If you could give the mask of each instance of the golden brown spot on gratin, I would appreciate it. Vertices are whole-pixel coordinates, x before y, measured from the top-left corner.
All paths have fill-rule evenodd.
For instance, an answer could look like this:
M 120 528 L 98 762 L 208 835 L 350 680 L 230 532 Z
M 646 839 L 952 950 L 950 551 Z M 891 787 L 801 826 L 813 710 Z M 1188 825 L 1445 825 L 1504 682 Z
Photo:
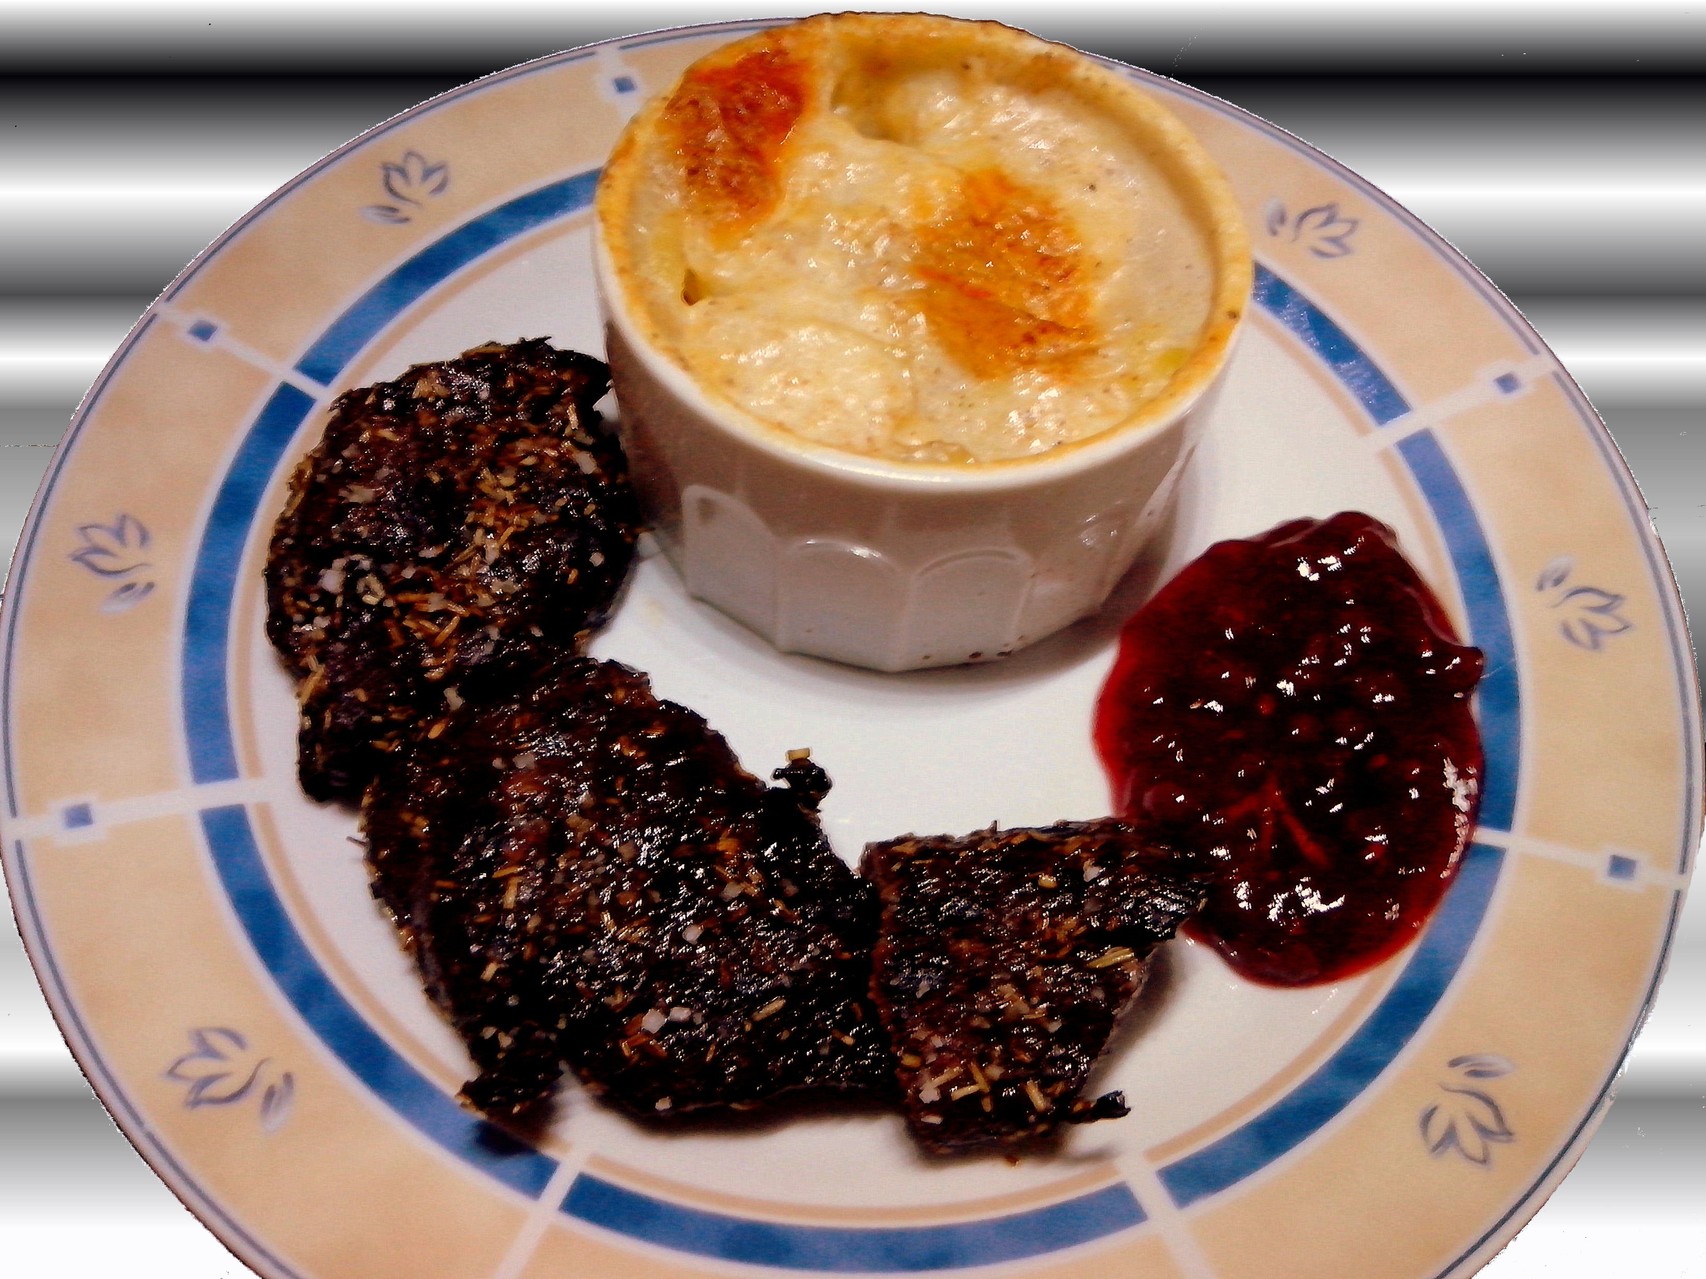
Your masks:
M 683 173 L 686 194 L 693 213 L 728 238 L 734 238 L 773 212 L 781 199 L 780 152 L 805 109 L 810 69 L 804 62 L 777 48 L 760 48 L 727 65 L 690 70 L 664 109 L 664 119 Z
M 986 380 L 1042 364 L 1069 362 L 1085 354 L 1094 338 L 1081 246 L 1065 216 L 1044 194 L 1020 184 L 997 169 L 987 168 L 964 174 L 958 198 L 945 213 L 919 228 L 912 272 L 921 283 L 920 306 L 933 338 L 967 371 Z

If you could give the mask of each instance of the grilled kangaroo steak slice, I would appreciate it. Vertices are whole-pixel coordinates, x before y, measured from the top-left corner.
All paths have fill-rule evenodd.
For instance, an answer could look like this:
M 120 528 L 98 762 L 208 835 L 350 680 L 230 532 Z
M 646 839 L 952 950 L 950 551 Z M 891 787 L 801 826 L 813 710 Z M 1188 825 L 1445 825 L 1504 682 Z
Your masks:
M 830 782 L 819 767 L 802 757 L 775 772 L 784 785 L 769 787 L 742 769 L 725 740 L 692 711 L 654 696 L 644 675 L 614 663 L 571 657 L 530 673 L 508 694 L 465 703 L 391 754 L 362 808 L 374 885 L 420 965 L 428 991 L 464 1037 L 479 1073 L 462 1094 L 475 1107 L 497 1117 L 525 1112 L 549 1094 L 566 1060 L 590 1089 L 630 1113 L 656 1118 L 717 1106 L 747 1107 L 794 1089 L 893 1090 L 886 1043 L 866 1000 L 877 907 L 868 886 L 829 849 L 815 811 Z
M 350 391 L 337 400 L 321 440 L 298 467 L 272 539 L 266 571 L 269 638 L 299 682 L 299 772 L 304 791 L 320 799 L 360 795 L 379 759 L 416 719 L 428 719 L 492 673 L 535 663 L 543 646 L 572 647 L 608 614 L 630 563 L 639 517 L 619 445 L 599 429 L 593 406 L 609 387 L 602 362 L 537 341 L 476 347 L 455 360 L 415 366 L 397 380 Z
M 866 847 L 862 871 L 876 886 L 882 908 L 871 995 L 891 1038 L 911 1132 L 924 1149 L 937 1153 L 1000 1147 L 1046 1134 L 1060 1124 L 1123 1116 L 1128 1110 L 1119 1092 L 1091 1100 L 1079 1097 L 1091 1068 L 1146 978 L 1150 952 L 1200 906 L 1202 891 L 1157 869 L 1158 854 L 1123 823 L 1108 819 L 1038 828 L 982 831 L 963 837 L 906 837 Z

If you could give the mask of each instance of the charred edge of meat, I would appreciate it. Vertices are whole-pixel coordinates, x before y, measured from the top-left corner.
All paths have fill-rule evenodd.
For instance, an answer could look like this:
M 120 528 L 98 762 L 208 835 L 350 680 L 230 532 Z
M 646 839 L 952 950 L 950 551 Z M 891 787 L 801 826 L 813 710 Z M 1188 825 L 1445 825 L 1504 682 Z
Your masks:
M 892 1090 L 892 1060 L 866 993 L 877 910 L 872 890 L 831 851 L 815 812 L 830 783 L 822 768 L 802 756 L 776 771 L 783 785 L 767 786 L 742 769 L 725 740 L 689 709 L 655 698 L 644 676 L 615 663 L 568 657 L 529 671 L 507 693 L 453 710 L 393 752 L 368 792 L 363 812 L 376 894 L 392 913 L 436 1000 L 464 1039 L 479 1073 L 463 1092 L 469 1103 L 496 1117 L 523 1113 L 549 1096 L 563 1061 L 606 1102 L 641 1118 L 671 1120 L 704 1109 L 746 1108 L 795 1092 Z
M 1086 1123 L 1129 1113 L 1122 1093 L 1087 1100 L 1079 1095 L 1120 1019 L 1144 983 L 1152 950 L 1201 906 L 1202 889 L 1165 871 L 1170 852 L 1146 843 L 1132 827 L 1108 819 L 952 837 L 907 837 L 867 847 L 862 871 L 877 887 L 882 913 L 870 992 L 892 1041 L 910 1129 L 922 1148 L 936 1154 L 1006 1147 L 1047 1136 L 1061 1123 Z
M 302 786 L 314 798 L 356 797 L 383 756 L 420 721 L 473 694 L 493 673 L 537 663 L 541 648 L 577 648 L 607 617 L 630 566 L 640 518 L 620 447 L 593 407 L 609 388 L 607 367 L 588 356 L 534 340 L 476 347 L 455 360 L 414 366 L 400 378 L 351 391 L 337 399 L 321 439 L 294 472 L 288 504 L 275 525 L 267 563 L 268 637 L 298 680 L 301 715 L 299 768 Z

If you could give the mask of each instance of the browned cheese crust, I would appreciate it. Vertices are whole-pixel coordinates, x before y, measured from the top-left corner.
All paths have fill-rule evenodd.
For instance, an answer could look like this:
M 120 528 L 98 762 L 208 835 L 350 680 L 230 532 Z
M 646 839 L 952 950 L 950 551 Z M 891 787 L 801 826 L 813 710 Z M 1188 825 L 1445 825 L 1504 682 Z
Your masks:
M 292 476 L 289 501 L 275 527 L 266 568 L 269 638 L 299 682 L 299 772 L 304 791 L 320 799 L 358 796 L 380 759 L 414 723 L 476 694 L 480 683 L 537 662 L 540 651 L 575 648 L 609 613 L 630 562 L 640 519 L 618 443 L 601 429 L 593 404 L 608 390 L 607 370 L 600 361 L 537 341 L 476 347 L 455 360 L 415 366 L 398 379 L 347 392 L 336 401 L 323 436 Z
M 1128 1110 L 1119 1092 L 1090 1101 L 1080 1096 L 1090 1070 L 1145 980 L 1150 953 L 1200 906 L 1201 891 L 1157 869 L 1164 855 L 1114 819 L 1028 829 L 988 830 L 963 837 L 909 837 L 867 846 L 862 871 L 876 886 L 882 910 L 871 991 L 897 1056 L 897 1071 L 912 1134 L 927 1151 L 944 1153 L 1004 1147 L 1046 1135 L 1060 1124 L 1123 1116 Z

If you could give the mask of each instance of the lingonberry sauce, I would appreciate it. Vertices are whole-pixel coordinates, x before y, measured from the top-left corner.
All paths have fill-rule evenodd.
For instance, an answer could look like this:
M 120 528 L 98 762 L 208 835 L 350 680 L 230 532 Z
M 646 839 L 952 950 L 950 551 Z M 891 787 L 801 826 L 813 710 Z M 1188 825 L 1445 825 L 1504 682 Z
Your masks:
M 1218 543 L 1179 573 L 1124 627 L 1116 663 L 1099 699 L 1094 736 L 1120 813 L 1179 850 L 1187 866 L 1211 881 L 1207 905 L 1188 930 L 1216 947 L 1235 970 L 1260 983 L 1289 986 L 1340 980 L 1368 969 L 1403 947 L 1421 928 L 1453 879 L 1474 822 L 1484 757 L 1469 700 L 1483 666 L 1481 651 L 1458 643 L 1441 606 L 1397 547 L 1393 531 L 1367 515 L 1347 511 L 1324 521 L 1294 520 L 1255 538 Z

